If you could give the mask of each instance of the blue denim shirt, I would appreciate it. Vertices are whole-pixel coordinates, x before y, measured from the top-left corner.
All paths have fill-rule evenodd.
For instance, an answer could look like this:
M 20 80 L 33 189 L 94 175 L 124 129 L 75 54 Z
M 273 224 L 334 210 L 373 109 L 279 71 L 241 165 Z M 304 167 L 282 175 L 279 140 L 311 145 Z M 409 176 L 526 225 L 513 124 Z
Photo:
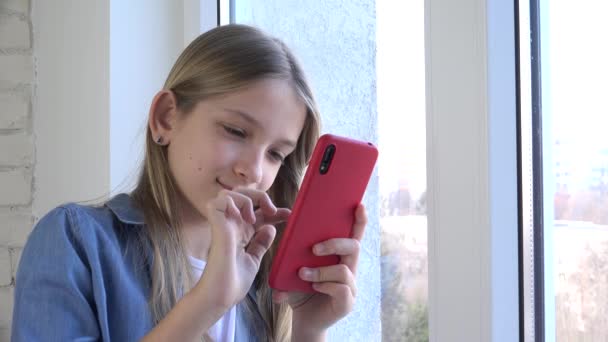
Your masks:
M 142 243 L 143 217 L 128 195 L 122 194 L 113 198 L 102 207 L 91 207 L 74 204 L 63 205 L 53 210 L 40 220 L 29 237 L 22 254 L 17 274 L 12 329 L 12 341 L 137 341 L 153 328 L 148 302 L 150 289 L 150 252 Z M 236 341 L 255 341 L 253 325 L 245 316 L 241 305 L 237 305 Z

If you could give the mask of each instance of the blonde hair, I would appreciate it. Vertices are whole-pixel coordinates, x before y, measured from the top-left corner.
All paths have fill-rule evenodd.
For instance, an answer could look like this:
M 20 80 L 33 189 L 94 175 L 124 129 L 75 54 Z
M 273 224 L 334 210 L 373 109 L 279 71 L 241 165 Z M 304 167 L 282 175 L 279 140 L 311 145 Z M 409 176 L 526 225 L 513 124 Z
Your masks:
M 278 207 L 292 207 L 303 173 L 320 133 L 320 118 L 311 90 L 297 61 L 285 44 L 255 28 L 243 25 L 228 25 L 216 28 L 199 36 L 181 54 L 167 77 L 164 88 L 175 93 L 178 109 L 186 116 L 199 101 L 243 88 L 258 80 L 271 78 L 286 80 L 291 83 L 307 109 L 305 123 L 298 140 L 296 149 L 286 159 L 268 193 Z M 150 304 L 153 319 L 155 323 L 161 320 L 171 309 L 192 284 L 187 257 L 184 251 L 176 198 L 179 190 L 169 168 L 166 147 L 155 144 L 149 128 L 146 135 L 145 158 L 139 181 L 132 195 L 136 203 L 143 211 L 146 224 L 146 234 L 153 251 Z M 291 310 L 287 304 L 274 304 L 271 299 L 271 291 L 267 284 L 271 262 L 282 233 L 282 227 L 277 227 L 277 238 L 263 259 L 260 270 L 254 282 L 256 293 L 255 303 L 246 297 L 244 303 L 251 319 L 256 319 L 255 310 L 259 311 L 264 322 L 253 324 L 260 340 L 279 341 L 289 340 L 291 333 Z

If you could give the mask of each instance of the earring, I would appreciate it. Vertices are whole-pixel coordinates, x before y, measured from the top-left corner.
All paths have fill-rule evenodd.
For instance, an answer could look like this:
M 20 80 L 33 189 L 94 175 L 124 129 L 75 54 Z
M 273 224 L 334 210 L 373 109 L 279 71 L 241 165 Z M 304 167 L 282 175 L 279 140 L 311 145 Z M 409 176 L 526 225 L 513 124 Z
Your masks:
M 163 143 L 163 137 L 161 136 L 159 136 L 156 142 L 156 143 L 160 145 L 161 144 Z

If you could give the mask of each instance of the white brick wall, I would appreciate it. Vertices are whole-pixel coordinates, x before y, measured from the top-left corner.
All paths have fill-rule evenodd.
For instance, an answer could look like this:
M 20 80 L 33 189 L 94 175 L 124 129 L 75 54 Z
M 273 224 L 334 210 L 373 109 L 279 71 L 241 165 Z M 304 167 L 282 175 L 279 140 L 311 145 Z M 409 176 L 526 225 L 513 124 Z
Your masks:
M 2 71 L 0 74 L 0 81 L 7 81 L 13 83 L 32 83 L 33 79 L 33 60 L 31 55 L 0 55 L 0 70 Z
M 8 212 L 0 213 L 0 247 L 15 248 L 22 247 L 24 242 L 31 231 L 33 220 L 31 214 L 27 213 L 12 211 L 9 210 Z
M 22 252 L 23 248 L 9 248 L 9 252 L 11 267 L 11 273 L 12 277 L 11 279 L 13 283 L 16 276 L 17 268 Z
M 0 171 L 0 212 L 16 207 L 27 206 L 31 205 L 31 184 L 32 180 L 31 169 L 25 168 L 18 168 L 6 171 Z
M 33 140 L 31 134 L 25 133 L 14 133 L 16 134 L 0 135 L 0 153 L 1 163 L 5 166 L 18 166 L 31 164 L 33 152 Z
M 26 49 L 30 47 L 30 38 L 29 40 L 30 33 L 28 21 L 27 17 L 23 16 L 0 14 L 0 41 L 3 49 Z
M 30 1 L 28 0 L 2 0 L 0 3 L 0 10 L 4 10 L 6 12 L 16 12 L 26 14 L 29 12 L 29 5 Z
M 14 289 L 11 285 L 11 287 L 0 287 L 0 302 L 2 306 L 0 310 L 0 341 L 10 341 L 10 329 L 11 319 L 13 307 L 13 301 Z
M 32 214 L 32 175 L 35 162 L 34 151 L 34 137 L 32 131 L 31 113 L 34 78 L 34 61 L 32 52 L 30 6 L 29 0 L 0 0 L 0 7 L 0 341 L 8 341 L 10 337 L 10 330 L 13 302 L 15 276 L 21 251 L 34 222 Z
M 26 124 L 30 108 L 29 103 L 29 95 L 25 96 L 16 92 L 11 93 L 7 92 L 3 93 L 0 92 L 0 102 L 2 105 L 0 108 L 0 130 L 9 129 L 21 130 L 26 128 Z
M 0 248 L 0 269 L 4 271 L 0 273 L 0 287 L 7 287 L 12 285 L 11 260 L 10 253 L 8 248 Z M 6 269 L 9 272 L 5 272 Z

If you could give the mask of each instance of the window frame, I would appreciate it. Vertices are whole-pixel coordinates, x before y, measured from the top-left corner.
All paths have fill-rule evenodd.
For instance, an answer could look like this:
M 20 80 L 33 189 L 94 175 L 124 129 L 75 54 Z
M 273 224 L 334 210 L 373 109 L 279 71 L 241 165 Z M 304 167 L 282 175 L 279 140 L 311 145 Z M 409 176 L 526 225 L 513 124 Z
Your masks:
M 183 0 L 184 36 L 184 47 L 188 45 L 191 41 L 202 33 L 220 25 L 220 13 L 221 3 L 229 1 L 230 0 Z
M 476 341 L 513 341 L 519 339 L 519 251 L 518 236 L 519 224 L 517 147 L 515 3 L 496 0 L 466 0 L 455 3 L 449 0 L 427 0 L 425 5 L 427 97 L 427 165 L 429 197 L 429 329 L 431 341 L 457 340 Z

